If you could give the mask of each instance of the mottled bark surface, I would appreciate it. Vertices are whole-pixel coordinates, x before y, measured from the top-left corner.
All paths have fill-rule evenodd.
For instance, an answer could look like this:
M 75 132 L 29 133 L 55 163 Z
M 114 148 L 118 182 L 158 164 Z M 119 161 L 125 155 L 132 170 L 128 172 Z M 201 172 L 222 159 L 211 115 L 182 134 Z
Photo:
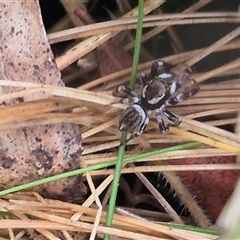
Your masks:
M 79 168 L 79 158 L 83 150 L 82 145 L 82 141 L 78 126 L 70 123 L 59 123 L 19 129 L 1 131 L 0 138 L 0 189 L 4 189 L 64 172 Z M 0 50 L 0 79 L 7 79 L 15 81 L 22 81 L 63 86 L 60 73 L 54 61 L 54 57 L 48 42 L 42 21 L 40 9 L 38 1 L 25 1 L 4 1 L 0 2 L 0 37 L 1 41 Z M 85 186 L 81 182 L 80 176 L 50 183 L 36 188 L 43 196 L 63 199 L 71 201 L 82 196 L 86 190 Z M 0 102 L 0 106 L 5 106 L 38 99 L 43 99 L 49 96 L 41 93 Z M 12 92 L 23 90 L 11 87 L 0 87 L 0 95 Z

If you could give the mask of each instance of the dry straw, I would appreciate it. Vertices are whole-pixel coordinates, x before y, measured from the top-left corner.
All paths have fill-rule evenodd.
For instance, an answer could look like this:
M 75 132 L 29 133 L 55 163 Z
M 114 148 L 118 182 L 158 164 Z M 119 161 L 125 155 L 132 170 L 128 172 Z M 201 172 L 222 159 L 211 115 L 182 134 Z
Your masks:
M 171 108 L 173 112 L 181 116 L 183 121 L 179 128 L 171 127 L 169 135 L 161 136 L 156 122 L 153 117 L 144 135 L 128 142 L 132 150 L 126 152 L 126 157 L 131 155 L 149 151 L 153 148 L 162 144 L 176 145 L 191 141 L 197 141 L 203 143 L 199 148 L 169 152 L 139 160 L 148 162 L 148 166 L 128 166 L 123 168 L 122 173 L 137 173 L 138 177 L 144 179 L 140 173 L 147 172 L 158 172 L 216 170 L 239 170 L 239 166 L 235 164 L 220 164 L 177 166 L 156 164 L 163 160 L 193 157 L 224 156 L 233 156 L 240 153 L 240 138 L 235 134 L 218 127 L 224 124 L 233 124 L 237 122 L 237 113 L 240 107 L 240 79 L 228 80 L 231 74 L 239 71 L 240 60 L 236 59 L 211 70 L 192 75 L 201 85 L 201 92 L 189 100 Z M 119 103 L 119 99 L 113 97 L 111 93 L 116 86 L 128 81 L 131 69 L 126 69 L 98 79 L 75 88 L 59 87 L 39 84 L 6 80 L 1 80 L 0 85 L 26 89 L 0 96 L 0 101 L 7 100 L 37 93 L 47 93 L 51 98 L 32 102 L 22 103 L 15 106 L 8 106 L 0 108 L 0 129 L 17 128 L 49 123 L 66 122 L 79 123 L 85 145 L 85 149 L 80 160 L 83 167 L 115 160 L 120 134 L 117 129 L 119 113 L 127 106 Z M 10 194 L 0 200 L 0 208 L 3 213 L 11 213 L 7 219 L 0 219 L 0 229 L 6 229 L 6 234 L 1 239 L 27 239 L 22 237 L 26 232 L 26 228 L 37 231 L 49 239 L 60 239 L 50 230 L 60 230 L 67 239 L 74 239 L 68 232 L 86 232 L 91 234 L 92 240 L 96 234 L 101 237 L 106 234 L 127 239 L 182 239 L 186 240 L 199 239 L 216 239 L 215 235 L 208 233 L 202 233 L 169 227 L 147 220 L 115 214 L 112 228 L 105 227 L 106 213 L 103 202 L 99 201 L 99 195 L 109 187 L 113 178 L 113 169 L 107 169 L 90 172 L 85 175 L 92 193 L 82 206 L 54 200 L 44 199 L 32 192 Z M 130 12 L 121 19 L 54 33 L 48 36 L 52 42 L 92 35 L 68 51 L 62 56 L 56 59 L 60 69 L 64 69 L 80 57 L 85 55 L 123 29 L 136 27 L 136 8 L 128 19 Z M 197 10 L 212 1 L 200 1 L 186 10 L 184 14 L 172 14 L 146 17 L 145 26 L 156 26 L 143 37 L 143 41 L 152 38 L 161 31 L 176 24 L 219 23 L 239 22 L 239 17 L 234 13 L 193 13 Z M 175 63 L 180 59 L 192 65 L 214 53 L 239 49 L 240 42 L 234 40 L 240 33 L 239 26 L 214 43 L 204 48 L 174 54 L 162 59 Z M 193 217 L 202 226 L 207 227 L 211 224 L 193 198 L 189 203 Z M 145 11 L 151 11 L 158 7 L 163 1 L 147 0 Z M 179 223 L 184 223 L 183 219 L 167 208 L 169 215 Z M 150 67 L 152 60 L 139 65 L 139 71 L 144 71 Z M 92 181 L 97 177 L 105 177 L 101 184 L 96 189 Z M 223 81 L 219 82 L 205 83 L 211 77 L 224 77 Z M 73 109 L 73 113 L 59 113 L 55 112 L 67 108 Z M 133 42 L 125 46 L 126 50 L 132 48 Z M 212 117 L 217 117 L 215 121 L 204 120 Z M 98 209 L 92 208 L 94 201 Z M 176 186 L 181 188 L 187 192 L 184 186 Z M 173 173 L 169 178 L 175 179 Z M 146 179 L 142 181 L 147 185 Z

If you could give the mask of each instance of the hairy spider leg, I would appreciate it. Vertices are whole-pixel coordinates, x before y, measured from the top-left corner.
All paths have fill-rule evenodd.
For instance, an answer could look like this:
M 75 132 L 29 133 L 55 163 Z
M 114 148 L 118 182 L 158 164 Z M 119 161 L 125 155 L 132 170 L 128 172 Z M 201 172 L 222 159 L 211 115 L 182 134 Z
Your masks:
M 169 91 L 170 95 L 170 97 L 175 95 L 175 94 L 178 90 L 178 88 L 179 90 L 181 86 L 179 82 L 175 81 L 171 84 Z
M 141 126 L 139 130 L 139 131 L 136 132 L 132 134 L 133 135 L 129 138 L 128 142 L 131 138 L 132 139 L 136 137 L 138 137 L 142 135 L 146 128 L 149 123 L 149 119 L 147 116 L 144 122 Z
M 159 111 L 157 112 L 156 113 L 156 117 L 159 128 L 160 131 L 162 135 L 166 135 L 169 131 L 169 130 L 168 126 L 166 126 L 163 119 L 160 111 Z
M 120 93 L 122 92 L 126 94 L 131 97 L 132 101 L 128 101 L 130 100 L 126 98 L 121 98 L 123 99 L 119 102 L 126 103 L 130 103 L 128 102 L 137 103 L 139 101 L 139 97 L 137 93 L 138 92 L 136 92 L 128 87 L 123 85 L 122 85 L 118 87 L 115 91 L 113 95 L 119 97 Z
M 176 81 L 174 81 L 171 85 L 169 90 L 170 96 L 170 97 L 167 101 L 166 99 L 166 103 L 167 105 L 171 104 L 169 105 L 174 105 L 178 103 L 179 102 L 177 98 L 175 97 L 173 97 L 176 93 L 181 87 L 180 83 Z M 176 95 L 177 96 L 180 94 Z
M 150 73 L 152 77 L 158 76 L 159 74 L 159 67 L 162 67 L 163 69 L 162 73 L 163 71 L 164 73 L 164 64 L 165 64 L 164 62 L 160 60 L 161 61 L 155 61 L 153 62 L 151 67 L 151 71 Z
M 124 85 L 122 85 L 118 87 L 116 91 L 118 93 L 123 92 L 132 97 L 138 97 L 138 95 L 135 91 Z
M 162 112 L 166 118 L 167 117 L 171 122 L 173 122 L 175 126 L 179 125 L 181 123 L 181 119 L 176 116 L 170 112 L 170 111 L 165 108 L 162 108 Z
M 156 77 L 163 74 L 171 74 L 170 71 L 174 66 L 173 64 L 167 63 L 161 60 L 157 61 L 156 61 L 152 63 L 151 69 L 150 73 L 152 77 Z
M 144 80 L 147 76 L 147 74 L 143 73 L 142 73 L 138 76 L 138 80 L 139 84 L 140 85 L 142 89 L 147 85 L 145 80 Z
M 173 105 L 177 104 L 177 103 L 185 100 L 193 96 L 198 93 L 200 89 L 199 86 L 196 86 L 196 87 L 188 91 L 177 95 L 173 98 L 168 101 L 169 104 Z
M 142 135 L 146 128 L 149 123 L 149 117 L 147 117 L 144 122 L 141 126 L 141 128 L 139 129 L 140 130 L 132 134 L 129 138 L 130 139 L 127 139 L 122 143 L 120 145 L 126 144 L 131 140 Z
M 184 73 L 188 75 L 192 73 L 192 71 L 190 67 L 191 66 L 187 66 L 189 65 L 185 63 L 180 63 L 176 65 L 171 69 L 171 71 L 172 73 L 177 76 L 180 74 L 180 75 Z

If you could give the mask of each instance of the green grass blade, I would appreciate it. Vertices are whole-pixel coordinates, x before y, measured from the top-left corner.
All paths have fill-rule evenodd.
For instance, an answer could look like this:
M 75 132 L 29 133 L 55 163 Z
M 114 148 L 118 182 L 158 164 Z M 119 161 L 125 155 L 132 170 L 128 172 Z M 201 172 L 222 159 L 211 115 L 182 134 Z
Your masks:
M 116 165 L 117 160 L 113 160 L 115 161 L 111 161 L 104 163 L 98 164 L 84 168 L 75 170 L 68 172 L 49 177 L 18 186 L 14 187 L 4 190 L 0 191 L 0 196 L 1 196 L 30 188 L 54 181 L 61 180 L 61 179 L 71 177 L 88 172 L 89 172 L 102 169 Z M 181 150 L 186 149 L 190 149 L 201 145 L 203 143 L 195 142 L 189 142 L 191 143 L 187 143 L 162 149 L 157 150 L 140 154 L 134 155 L 123 159 L 123 163 L 127 163 L 136 161 L 136 160 L 152 156 L 154 156 L 169 152 Z
M 107 228 L 112 226 L 113 216 L 115 209 L 116 201 L 118 190 L 119 181 L 120 179 L 122 166 L 124 157 L 125 149 L 125 142 L 127 137 L 127 133 L 123 132 L 121 136 L 120 144 L 118 152 L 118 157 L 117 162 L 115 167 L 115 171 L 114 178 L 112 184 L 112 189 L 109 201 L 109 206 L 107 215 L 106 224 Z M 144 0 L 139 0 L 138 9 L 138 20 L 136 33 L 135 42 L 132 71 L 131 74 L 131 78 L 129 86 L 132 89 L 134 89 L 135 85 L 138 68 L 140 51 L 141 47 L 142 28 L 144 13 Z M 106 234 L 104 237 L 104 240 L 109 240 L 110 236 Z

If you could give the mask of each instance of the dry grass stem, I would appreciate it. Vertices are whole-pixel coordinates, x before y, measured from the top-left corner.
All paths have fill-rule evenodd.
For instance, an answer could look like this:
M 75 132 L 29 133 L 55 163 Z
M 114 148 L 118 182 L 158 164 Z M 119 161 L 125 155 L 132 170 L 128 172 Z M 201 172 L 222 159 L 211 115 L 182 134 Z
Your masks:
M 176 25 L 204 23 L 235 22 L 239 22 L 238 14 L 233 12 L 218 12 L 214 13 L 194 13 L 170 14 L 150 16 L 145 16 L 143 26 L 144 28 L 148 27 L 165 26 L 156 30 L 154 35 L 151 35 L 151 37 L 165 29 L 170 25 Z M 64 41 L 80 38 L 87 37 L 100 34 L 106 34 L 110 32 L 119 32 L 125 30 L 136 29 L 137 17 L 128 17 L 127 19 L 121 18 L 123 19 L 113 20 L 101 23 L 97 23 L 74 28 L 54 33 L 48 34 L 48 39 L 51 45 L 52 44 Z M 202 3 L 199 7 L 203 7 Z
M 58 229 L 64 231 L 85 231 L 90 232 L 93 224 L 84 222 L 84 217 L 82 221 L 68 220 L 68 219 L 74 211 L 83 213 L 86 220 L 93 222 L 97 213 L 95 209 L 84 208 L 78 205 L 57 201 L 59 200 L 51 200 L 45 199 L 44 203 L 38 202 L 34 196 L 30 194 L 26 194 L 31 198 L 31 202 L 20 200 L 14 200 L 15 195 L 17 199 L 21 198 L 23 199 L 26 197 L 20 194 L 13 194 L 8 196 L 9 200 L 1 201 L 0 206 L 11 211 L 16 213 L 18 212 L 31 215 L 32 216 L 42 220 L 32 220 L 30 221 L 26 219 L 20 220 L 0 220 L 0 228 L 3 229 L 13 225 L 15 229 L 25 228 L 23 227 L 27 225 L 29 229 L 37 229 L 45 235 L 49 237 L 51 233 L 42 229 L 56 230 Z M 143 220 L 135 219 L 124 216 L 116 215 L 114 217 L 114 227 L 111 229 L 99 225 L 97 229 L 100 233 L 107 233 L 122 237 L 130 236 L 133 239 L 139 239 L 143 238 L 152 239 L 161 239 L 161 237 L 168 240 L 167 236 L 170 236 L 174 238 L 181 236 L 182 239 L 190 239 L 195 236 L 191 233 L 180 230 L 173 229 Z M 131 229 L 135 229 L 135 233 L 130 232 L 127 227 L 130 223 Z M 103 213 L 100 221 L 104 223 L 104 217 L 106 217 L 106 213 Z M 206 239 L 199 236 L 194 239 Z
M 198 55 L 197 55 L 193 58 L 190 60 L 186 62 L 189 66 L 191 66 L 211 53 L 216 49 L 230 41 L 236 37 L 239 36 L 240 32 L 240 27 L 237 28 L 217 41 L 213 44 L 204 50 Z
M 80 58 L 84 56 L 88 53 L 93 50 L 97 47 L 111 38 L 119 32 L 107 32 L 107 33 L 94 36 L 91 37 L 83 41 L 69 50 L 62 56 L 57 58 L 56 61 L 57 64 L 59 69 L 61 70 L 65 68 Z M 145 14 L 149 13 L 151 11 L 161 5 L 164 1 L 162 0 L 149 0 L 145 2 L 144 13 Z M 138 12 L 138 11 L 137 7 L 123 16 L 123 18 L 137 16 Z
M 179 224 L 184 224 L 180 217 L 178 215 L 168 202 L 165 199 L 156 189 L 144 175 L 140 172 L 135 172 L 135 173 L 137 176 L 143 183 L 152 194 L 155 198 L 164 208 L 169 215 L 169 216 L 173 218 L 174 222 L 178 223 Z M 134 167 L 134 164 L 130 164 L 130 166 Z
M 155 172 L 165 172 L 170 171 L 168 172 L 191 171 L 206 171 L 233 170 L 240 170 L 240 166 L 239 166 L 235 164 L 206 164 L 208 165 L 200 164 L 196 164 L 192 165 L 176 165 L 156 166 L 149 166 L 135 167 L 131 167 L 123 168 L 122 170 L 122 174 L 137 173 L 144 172 L 142 173 Z M 91 176 L 102 176 L 109 175 L 114 173 L 114 170 L 110 169 L 106 170 L 93 171 L 91 172 Z
M 228 159 L 240 154 L 240 138 L 234 131 L 240 107 L 240 80 L 239 76 L 240 58 L 231 58 L 232 54 L 240 50 L 240 41 L 239 12 L 200 12 L 202 7 L 207 7 L 211 0 L 201 0 L 191 5 L 180 13 L 162 14 L 159 8 L 164 2 L 163 0 L 145 0 L 144 27 L 147 28 L 142 39 L 142 47 L 145 54 L 138 67 L 139 72 L 149 72 L 152 64 L 156 57 L 148 48 L 159 47 L 155 40 L 163 37 L 171 46 L 173 53 L 160 59 L 175 64 L 184 61 L 192 67 L 194 73 L 190 76 L 199 83 L 201 91 L 188 100 L 181 102 L 175 106 L 169 106 L 169 110 L 181 118 L 182 122 L 178 127 L 170 127 L 169 135 L 161 135 L 154 115 L 150 116 L 150 122 L 144 134 L 127 142 L 125 154 L 126 158 L 166 147 L 195 141 L 202 143 L 199 147 L 163 153 L 139 159 L 122 167 L 122 174 L 136 174 L 138 187 L 131 182 L 129 186 L 129 199 L 141 202 L 138 198 L 144 198 L 140 193 L 143 188 L 148 190 L 149 195 L 143 194 L 156 209 L 167 212 L 151 211 L 145 212 L 132 203 L 132 211 L 115 213 L 112 228 L 104 227 L 107 214 L 105 208 L 111 191 L 114 169 L 108 168 L 82 174 L 89 187 L 89 195 L 82 205 L 44 198 L 33 192 L 21 192 L 3 196 L 0 200 L 0 210 L 2 214 L 0 221 L 0 239 L 21 240 L 28 239 L 27 234 L 32 235 L 36 232 L 48 239 L 60 239 L 55 230 L 59 231 L 68 240 L 74 240 L 72 233 L 89 233 L 90 239 L 95 239 L 109 233 L 113 239 L 131 239 L 168 240 L 172 239 L 191 240 L 202 240 L 217 239 L 218 236 L 167 227 L 157 223 L 162 221 L 188 225 L 189 218 L 180 217 L 143 173 L 161 172 L 184 204 L 191 212 L 190 222 L 206 228 L 212 227 L 212 223 L 198 204 L 188 189 L 181 181 L 177 174 L 181 172 L 232 171 L 240 171 L 240 166 L 234 163 L 218 163 L 181 165 L 181 159 L 201 158 L 205 160 L 209 157 Z M 21 81 L 17 79 L 0 81 L 0 86 L 4 88 L 10 87 L 16 91 L 1 95 L 0 102 L 4 103 L 14 99 L 39 95 L 42 99 L 0 108 L 0 130 L 23 128 L 54 123 L 71 122 L 79 125 L 84 145 L 84 152 L 79 160 L 82 168 L 117 160 L 120 135 L 118 128 L 119 115 L 128 105 L 120 103 L 118 98 L 112 96 L 112 92 L 121 84 L 128 85 L 132 67 L 101 77 L 96 68 L 96 60 L 91 70 L 77 69 L 73 63 L 101 45 L 120 32 L 136 28 L 138 10 L 135 8 L 118 19 L 59 31 L 48 34 L 49 43 L 53 43 L 77 39 L 63 54 L 56 58 L 56 63 L 62 72 L 66 84 L 72 84 L 77 88 L 55 86 Z M 202 26 L 231 26 L 229 31 L 214 41 L 207 44 L 198 44 L 196 48 L 187 47 L 178 29 L 182 29 L 180 25 L 185 25 L 186 29 L 193 24 L 197 27 Z M 122 49 L 131 51 L 135 43 L 128 35 Z M 54 26 L 54 29 L 64 29 L 71 21 L 64 19 L 64 26 Z M 168 160 L 175 160 L 175 165 L 171 165 Z M 159 14 L 149 14 L 155 9 Z M 125 195 L 124 189 L 120 184 L 120 188 Z M 215 64 L 218 55 L 220 60 Z M 140 91 L 139 85 L 135 91 Z M 127 180 L 124 186 L 129 184 Z
M 199 148 L 201 149 L 196 149 L 186 150 L 176 151 L 168 153 L 164 153 L 150 157 L 146 157 L 142 159 L 137 160 L 137 162 L 148 162 L 162 160 L 179 159 L 186 158 L 187 155 L 190 158 L 198 157 L 217 156 L 231 156 L 235 154 L 221 149 L 211 148 Z M 116 160 L 116 156 L 113 152 L 113 154 L 99 154 L 85 155 L 82 157 L 85 162 L 89 165 L 93 165 L 110 161 Z M 126 157 L 141 153 L 140 149 L 139 151 L 131 152 L 126 152 Z

